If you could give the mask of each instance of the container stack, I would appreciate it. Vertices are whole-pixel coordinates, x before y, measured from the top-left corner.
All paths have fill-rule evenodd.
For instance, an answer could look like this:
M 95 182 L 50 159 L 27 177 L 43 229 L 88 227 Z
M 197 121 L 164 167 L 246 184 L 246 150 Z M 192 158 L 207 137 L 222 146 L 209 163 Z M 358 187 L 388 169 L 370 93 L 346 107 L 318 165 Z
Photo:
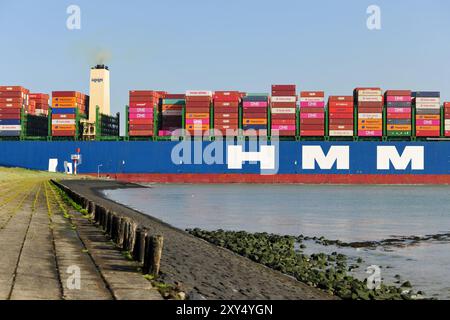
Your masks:
M 354 100 L 353 96 L 330 96 L 328 104 L 329 130 L 329 137 L 353 137 L 354 133 Z
M 354 90 L 354 95 L 357 102 L 358 120 L 358 137 L 383 137 L 383 96 L 381 88 L 358 88 Z
M 385 94 L 385 101 L 387 113 L 386 114 L 386 120 L 387 136 L 392 137 L 407 137 L 411 136 L 412 132 L 412 99 L 410 90 L 388 90 Z
M 296 136 L 296 114 L 297 102 L 296 85 L 272 85 L 271 110 L 271 128 L 272 136 L 275 135 L 286 137 Z
M 82 93 L 74 91 L 54 91 L 52 94 L 52 136 L 57 137 L 75 137 L 77 133 L 77 114 L 85 116 L 88 111 L 88 97 Z
M 244 136 L 267 136 L 268 130 L 267 131 L 268 117 L 269 95 L 262 93 L 248 93 L 243 98 L 242 96 L 243 105 L 242 107 L 243 123 L 242 127 Z
M 24 88 L 20 86 L 0 86 L 0 137 L 17 137 L 21 135 L 21 114 L 22 110 L 27 110 L 29 104 L 28 99 L 29 90 Z
M 154 112 L 159 103 L 159 95 L 156 91 L 146 90 L 133 90 L 129 92 L 129 96 L 128 125 L 128 135 L 131 137 L 152 137 L 154 134 Z
M 212 99 L 212 91 L 201 91 L 191 90 L 186 92 L 186 110 L 185 127 L 187 132 L 192 136 L 198 136 L 209 135 L 210 125 L 210 110 Z
M 440 137 L 440 122 L 441 118 L 440 113 L 440 92 L 413 92 L 413 97 L 416 113 L 416 137 Z
M 48 94 L 40 93 L 30 93 L 29 96 L 30 103 L 33 102 L 35 103 L 35 114 L 38 115 L 48 115 L 49 105 L 49 98 L 50 98 Z
M 172 136 L 174 131 L 183 129 L 183 110 L 185 107 L 186 102 L 185 98 L 185 94 L 172 94 L 168 93 L 170 94 L 166 94 L 162 100 L 161 111 L 161 122 L 160 129 L 158 135 L 163 137 L 164 136 Z
M 241 97 L 241 93 L 238 91 L 216 91 L 213 96 L 214 116 L 214 123 L 215 135 L 230 136 L 237 136 L 239 128 L 239 106 Z
M 300 136 L 307 137 L 323 137 L 325 134 L 325 93 L 322 91 L 304 91 L 300 93 Z
M 450 102 L 445 102 L 444 105 L 444 133 L 446 137 L 450 137 Z

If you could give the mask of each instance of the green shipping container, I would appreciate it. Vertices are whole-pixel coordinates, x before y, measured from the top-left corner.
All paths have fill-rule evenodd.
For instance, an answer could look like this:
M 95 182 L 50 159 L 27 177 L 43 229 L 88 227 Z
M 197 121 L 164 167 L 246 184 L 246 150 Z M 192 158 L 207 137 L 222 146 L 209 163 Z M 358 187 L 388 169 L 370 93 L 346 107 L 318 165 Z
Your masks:
M 400 137 L 411 136 L 412 131 L 387 131 L 387 136 L 394 137 Z

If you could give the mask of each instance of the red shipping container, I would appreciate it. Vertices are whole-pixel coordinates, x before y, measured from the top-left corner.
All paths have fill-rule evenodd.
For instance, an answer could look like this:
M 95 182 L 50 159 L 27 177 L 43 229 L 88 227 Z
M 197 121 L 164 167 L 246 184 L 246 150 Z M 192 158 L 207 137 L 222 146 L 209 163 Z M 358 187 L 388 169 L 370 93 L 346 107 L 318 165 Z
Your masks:
M 205 113 L 209 114 L 210 112 L 210 111 L 209 107 L 186 107 L 186 113 Z
M 267 119 L 267 114 L 261 113 L 253 113 L 249 114 L 251 113 L 245 114 L 244 112 L 243 118 L 252 119 Z
M 53 91 L 52 93 L 52 97 L 74 97 L 81 98 L 82 96 L 83 95 L 79 92 L 73 91 Z
M 435 130 L 417 130 L 416 132 L 416 136 L 421 137 L 438 137 L 440 136 L 440 132 L 439 130 L 433 131 Z
M 130 129 L 129 134 L 129 136 L 153 136 L 153 130 L 135 130 L 131 131 Z
M 186 96 L 186 102 L 211 102 L 211 97 L 209 96 Z
M 304 108 L 300 108 L 300 112 L 303 113 L 324 113 L 325 111 L 324 109 L 320 108 L 313 108 L 315 107 L 311 108 L 303 107 Z
M 29 90 L 21 86 L 0 86 L 0 92 L 18 92 L 29 93 Z
M 294 136 L 296 135 L 296 131 L 294 130 L 277 130 L 278 134 L 278 136 L 285 137 Z M 272 136 L 275 136 L 275 129 L 272 129 Z
M 331 123 L 329 126 L 329 130 L 341 130 L 350 131 L 354 129 L 353 126 L 353 124 L 335 124 L 331 125 Z
M 186 103 L 186 107 L 208 107 L 208 109 L 211 105 L 211 103 L 207 101 L 194 101 L 192 102 L 188 102 Z
M 239 115 L 236 113 L 215 113 L 214 116 L 215 119 L 238 119 Z
M 301 125 L 300 129 L 303 131 L 305 130 L 314 131 L 320 130 L 324 130 L 324 126 L 322 125 L 315 125 L 303 124 L 305 125 Z
M 133 103 L 142 103 L 146 102 L 150 103 L 154 105 L 159 103 L 159 100 L 155 98 L 151 98 L 139 96 L 134 96 L 136 97 L 130 97 L 129 100 L 130 104 Z
M 0 108 L 19 108 L 19 109 L 23 107 L 25 105 L 22 103 L 0 103 Z
M 297 107 L 295 102 L 271 102 L 271 107 L 274 108 L 295 108 Z
M 290 90 L 272 90 L 271 96 L 272 95 L 274 97 L 283 97 L 292 96 L 296 96 L 296 91 Z
M 325 119 L 300 119 L 300 125 L 310 124 L 313 125 L 324 125 L 325 121 Z
M 167 93 L 164 98 L 165 99 L 177 99 L 184 100 L 186 96 L 184 95 L 186 94 L 173 94 Z
M 71 137 L 75 136 L 76 132 L 77 131 L 71 130 L 52 130 L 52 136 L 57 137 Z
M 22 92 L 11 92 L 5 91 L 7 92 L 0 92 L 0 98 L 24 98 L 26 97 L 24 93 Z
M 353 113 L 329 113 L 329 115 L 330 119 L 353 119 Z
M 129 92 L 129 96 L 141 96 L 152 97 L 159 98 L 159 95 L 157 91 L 151 90 L 130 90 Z
M 214 119 L 214 124 L 217 125 L 238 125 L 238 119 Z
M 331 119 L 330 117 L 329 122 L 329 124 L 332 125 L 339 125 L 344 124 L 349 125 L 353 125 L 353 118 L 343 119 Z
M 296 85 L 291 84 L 285 85 L 278 85 L 276 84 L 271 86 L 272 91 L 276 90 L 283 91 L 296 91 Z
M 408 90 L 387 90 L 386 93 L 387 96 L 412 96 L 412 91 Z
M 76 118 L 75 114 L 52 114 L 52 119 L 74 119 Z
M 300 96 L 304 98 L 315 97 L 325 97 L 325 92 L 323 91 L 302 91 L 300 94 Z
M 358 113 L 381 113 L 383 112 L 383 108 L 382 107 L 376 108 L 362 108 L 358 107 Z
M 354 103 L 354 100 L 353 96 L 330 96 L 329 99 L 330 102 L 349 102 Z
M 272 119 L 272 124 L 277 125 L 296 125 L 296 120 L 294 119 Z
M 295 114 L 272 114 L 271 117 L 273 120 L 276 119 L 294 119 L 296 118 Z
M 20 113 L 22 109 L 20 108 L 12 108 L 6 107 L 8 108 L 0 108 L 0 113 L 5 114 L 20 114 Z
M 129 107 L 132 108 L 154 108 L 154 104 L 150 102 L 130 102 Z
M 0 103 L 23 103 L 26 101 L 22 98 L 19 98 L 5 97 L 0 97 Z
M 382 108 L 383 106 L 383 102 L 358 102 L 358 108 Z
M 214 108 L 225 107 L 227 107 L 238 108 L 239 104 L 239 102 L 237 101 L 215 101 L 214 104 Z
M 332 113 L 353 113 L 353 107 L 329 107 L 329 112 Z
M 135 125 L 152 124 L 153 126 L 153 119 L 129 119 L 129 123 L 131 126 L 131 124 Z
M 300 136 L 304 136 L 319 137 L 324 136 L 325 133 L 324 130 L 300 130 Z
M 130 122 L 129 127 L 129 131 L 140 130 L 153 130 L 153 124 L 131 124 Z

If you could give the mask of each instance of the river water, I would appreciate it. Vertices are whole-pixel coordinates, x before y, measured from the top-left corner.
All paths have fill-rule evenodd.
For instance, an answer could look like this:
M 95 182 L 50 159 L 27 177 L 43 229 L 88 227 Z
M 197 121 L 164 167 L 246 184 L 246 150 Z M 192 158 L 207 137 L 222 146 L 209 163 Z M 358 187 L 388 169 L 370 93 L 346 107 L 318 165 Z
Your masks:
M 266 232 L 280 234 L 313 236 L 349 242 L 358 241 L 381 240 L 394 237 L 434 235 L 450 232 L 450 187 L 440 186 L 309 186 L 287 185 L 150 185 L 151 188 L 114 190 L 104 191 L 108 198 L 160 219 L 176 227 L 183 229 L 196 227 L 208 230 L 224 229 L 237 231 L 242 230 L 250 232 Z M 427 296 L 442 299 L 450 299 L 450 241 L 424 241 L 411 245 L 356 249 L 331 246 L 326 247 L 309 240 L 305 253 L 320 252 L 330 253 L 334 251 L 346 254 L 354 261 L 360 256 L 364 261 L 361 267 L 352 272 L 356 277 L 363 279 L 367 276 L 365 267 L 372 265 L 380 266 L 383 281 L 392 285 L 397 280 L 394 275 L 401 275 L 401 281 L 408 280 L 413 284 L 414 290 L 423 290 Z

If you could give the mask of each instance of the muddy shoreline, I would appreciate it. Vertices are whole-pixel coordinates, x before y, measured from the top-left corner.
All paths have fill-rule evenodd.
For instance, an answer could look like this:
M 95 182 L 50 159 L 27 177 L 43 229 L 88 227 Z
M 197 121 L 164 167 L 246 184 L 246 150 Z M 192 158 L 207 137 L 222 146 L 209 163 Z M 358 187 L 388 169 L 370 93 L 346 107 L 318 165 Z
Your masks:
M 113 181 L 77 180 L 66 180 L 61 183 L 78 193 L 110 210 L 126 215 L 148 229 L 152 233 L 164 235 L 164 249 L 161 264 L 163 281 L 170 283 L 179 283 L 185 292 L 193 299 L 237 299 L 241 300 L 252 299 L 314 300 L 336 299 L 336 298 L 316 288 L 311 287 L 292 278 L 263 266 L 223 248 L 220 248 L 193 236 L 162 221 L 105 198 L 102 191 L 122 188 L 144 188 L 136 184 Z

